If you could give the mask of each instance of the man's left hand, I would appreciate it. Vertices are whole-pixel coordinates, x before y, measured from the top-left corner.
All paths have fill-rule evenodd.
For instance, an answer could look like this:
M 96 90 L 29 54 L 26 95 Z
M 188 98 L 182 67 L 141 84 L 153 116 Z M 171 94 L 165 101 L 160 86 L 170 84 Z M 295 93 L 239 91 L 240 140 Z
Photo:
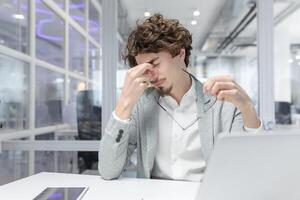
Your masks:
M 260 125 L 260 121 L 257 116 L 254 106 L 250 98 L 242 87 L 241 87 L 229 76 L 217 76 L 210 78 L 204 83 L 203 88 L 203 92 L 210 95 L 215 96 L 218 100 L 222 100 L 227 101 L 235 105 L 241 112 L 243 116 L 245 126 L 249 128 L 258 128 Z

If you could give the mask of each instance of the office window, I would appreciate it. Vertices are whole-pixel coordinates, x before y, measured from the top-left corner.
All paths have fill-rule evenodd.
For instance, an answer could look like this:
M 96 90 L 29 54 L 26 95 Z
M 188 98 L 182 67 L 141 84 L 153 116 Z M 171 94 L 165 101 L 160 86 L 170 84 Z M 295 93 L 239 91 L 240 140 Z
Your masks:
M 74 78 L 71 78 L 69 79 L 70 85 L 69 102 L 76 102 L 77 97 L 79 92 L 85 90 L 86 88 L 86 83 L 83 81 L 78 80 Z
M 97 118 L 93 124 L 83 123 L 84 130 L 96 129 L 97 135 L 101 128 L 101 105 L 101 66 L 100 21 L 99 2 L 86 0 L 32 0 L 3 0 L 0 4 L 0 109 L 0 134 L 23 134 L 19 131 L 27 130 L 42 135 L 36 137 L 35 140 L 46 139 L 65 139 L 72 140 L 77 134 L 77 115 L 76 103 L 79 92 L 87 89 L 86 83 L 90 85 L 89 89 L 94 91 L 89 104 L 95 111 Z M 53 171 L 78 173 L 77 160 L 77 152 L 45 152 L 35 152 L 35 172 L 46 171 Z M 3 150 L 0 155 L 0 180 L 0 185 L 29 175 L 28 160 L 29 152 L 9 151 Z M 61 125 L 70 123 L 73 133 L 67 136 L 63 134 L 57 138 L 53 133 L 59 133 Z M 35 46 L 30 46 L 30 20 L 34 20 L 35 26 Z M 69 15 L 64 15 L 67 1 L 69 5 Z M 55 130 L 51 133 L 44 133 L 44 127 Z M 86 14 L 86 6 L 90 6 L 91 12 Z M 78 31 L 78 26 L 73 24 L 71 18 L 80 26 Z M 31 3 L 35 4 L 35 9 L 30 8 Z M 35 50 L 35 55 L 30 55 L 31 50 Z M 69 29 L 69 34 L 65 34 L 65 28 Z M 84 25 L 89 23 L 89 29 Z M 70 42 L 65 47 L 66 40 Z M 30 18 L 34 13 L 35 19 Z M 17 53 L 6 48 L 8 48 L 19 52 Z M 90 43 L 89 49 L 85 46 Z M 32 67 L 35 71 L 31 74 Z M 65 56 L 68 49 L 68 57 Z M 36 109 L 30 109 L 32 105 Z M 65 64 L 65 60 L 70 61 Z
M 300 78 L 300 27 L 299 23 L 300 13 L 299 5 L 298 1 L 274 1 L 274 73 L 275 114 L 276 124 L 286 124 L 281 126 L 290 125 L 292 124 L 296 127 L 300 127 Z
M 116 99 L 118 99 L 121 93 L 126 76 L 126 73 L 129 68 L 129 66 L 126 66 L 125 61 L 123 59 L 123 55 L 125 51 L 125 45 L 127 41 L 122 41 L 119 37 L 118 42 L 118 58 L 117 75 L 117 83 L 116 95 Z
M 257 29 L 256 6 L 255 2 L 250 3 L 245 1 L 230 0 L 222 3 L 222 7 L 218 8 L 220 13 L 216 18 L 216 22 L 209 33 L 205 41 L 193 34 L 193 45 L 197 45 L 195 41 L 199 40 L 203 41 L 203 46 L 201 46 L 201 51 L 195 57 L 191 56 L 190 60 L 191 70 L 201 81 L 205 81 L 208 78 L 219 75 L 229 75 L 240 85 L 244 88 L 256 106 L 258 103 L 258 73 L 257 50 Z M 199 18 L 194 18 L 198 20 L 198 24 L 202 22 L 204 27 L 206 19 L 201 19 L 201 14 Z M 189 24 L 188 27 L 190 30 L 194 30 L 194 25 Z M 212 17 L 217 16 L 212 14 Z
M 14 181 L 18 179 L 24 178 L 28 176 L 28 152 L 16 151 L 2 151 L 0 155 L 0 164 L 1 168 L 0 173 L 0 185 L 1 185 Z
M 0 186 L 7 183 L 23 178 L 27 177 L 29 174 L 28 172 L 29 168 L 29 153 L 26 151 L 8 151 L 4 150 L 6 151 L 1 151 L 0 156 L 0 164 L 1 168 L 0 173 Z M 28 138 L 21 138 L 17 140 L 28 140 Z
M 60 18 L 57 14 L 40 1 L 37 1 L 36 6 L 36 56 L 40 59 L 50 63 L 56 66 L 64 67 L 64 54 L 65 56 L 64 49 L 64 20 Z
M 84 75 L 85 73 L 84 67 L 85 63 L 86 41 L 85 39 L 80 33 L 70 26 L 69 27 L 69 33 L 70 37 L 69 48 L 69 53 L 70 57 L 69 62 L 69 70 L 81 74 L 79 75 Z
M 93 80 L 99 80 L 101 75 L 100 71 L 101 69 L 101 65 L 100 67 L 101 61 L 101 49 L 97 48 L 96 46 L 91 43 L 89 43 L 89 78 Z
M 72 128 L 77 129 L 77 103 L 78 93 L 86 89 L 86 83 L 83 81 L 78 80 L 73 78 L 69 78 L 68 80 L 69 90 L 69 96 L 68 103 L 65 107 L 63 113 L 63 119 L 64 123 L 70 124 Z
M 54 1 L 60 8 L 64 9 L 65 7 L 65 0 L 54 0 Z
M 36 73 L 36 85 L 35 83 L 36 91 L 35 103 L 36 108 L 35 113 L 36 127 L 50 126 L 57 124 L 62 124 L 62 114 L 64 102 L 64 75 L 56 72 L 51 71 L 47 69 L 37 66 Z
M 100 14 L 97 9 L 96 9 L 91 1 L 89 1 L 89 22 L 88 20 L 89 26 L 89 30 L 88 30 L 90 35 L 98 42 L 100 42 L 100 36 L 101 32 L 100 27 Z
M 51 172 L 72 173 L 76 173 L 75 168 L 76 170 L 77 164 L 77 152 L 71 152 L 63 151 L 65 152 L 47 151 L 38 151 L 36 152 L 35 153 L 35 173 L 44 172 Z M 35 136 L 35 140 L 51 141 L 56 140 L 74 140 L 74 135 L 69 134 L 69 136 L 67 135 L 63 135 L 55 137 L 55 133 L 46 133 L 48 134 L 39 135 Z
M 69 3 L 69 11 L 70 17 L 74 20 L 81 26 L 85 29 L 85 20 L 86 22 L 85 15 L 85 0 L 70 0 Z
M 13 1 L 9 0 L 2 0 L 0 8 L 0 25 L 1 29 L 0 30 L 0 45 L 2 45 L 27 54 L 29 53 L 29 10 L 28 0 L 17 0 Z
M 96 83 L 89 83 L 88 85 L 88 89 L 94 91 L 93 103 L 94 105 L 102 107 L 102 92 L 101 87 L 102 89 L 102 83 L 100 82 Z
M 0 87 L 0 132 L 2 132 L 27 129 L 29 124 L 29 65 L 26 63 L 10 57 L 0 54 L 0 78 L 1 82 Z

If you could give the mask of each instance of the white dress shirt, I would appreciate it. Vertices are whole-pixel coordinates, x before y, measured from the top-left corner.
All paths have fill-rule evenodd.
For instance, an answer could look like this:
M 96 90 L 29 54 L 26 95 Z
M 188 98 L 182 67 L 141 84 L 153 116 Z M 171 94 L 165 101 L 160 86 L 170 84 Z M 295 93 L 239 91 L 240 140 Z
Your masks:
M 179 106 L 171 96 L 160 97 L 159 102 L 167 111 L 167 112 L 162 109 L 159 110 L 159 137 L 156 157 L 155 158 L 154 167 L 151 175 L 156 178 L 173 179 L 178 180 L 199 181 L 201 180 L 205 169 L 206 163 L 203 157 L 201 148 L 200 137 L 198 130 L 197 114 L 196 93 L 194 86 L 194 79 L 192 82 L 192 86 L 182 98 Z M 170 114 L 180 125 L 180 126 L 168 115 Z M 187 130 L 182 130 L 181 126 L 184 128 L 190 126 Z
M 159 110 L 158 144 L 152 174 L 153 178 L 169 179 L 191 181 L 201 181 L 206 165 L 202 152 L 200 135 L 198 131 L 197 112 L 196 93 L 194 80 L 192 78 L 192 86 L 183 97 L 179 106 L 173 98 L 169 96 L 161 97 L 159 100 L 160 105 L 164 107 L 167 111 L 167 112 L 162 109 Z M 130 119 L 124 120 L 119 119 L 113 111 L 113 116 L 118 120 L 128 124 L 129 120 Z M 252 132 L 262 128 L 254 129 L 245 128 L 247 131 Z M 182 130 L 181 126 L 185 128 L 190 126 L 187 130 Z M 173 117 L 180 125 L 180 126 L 172 119 Z

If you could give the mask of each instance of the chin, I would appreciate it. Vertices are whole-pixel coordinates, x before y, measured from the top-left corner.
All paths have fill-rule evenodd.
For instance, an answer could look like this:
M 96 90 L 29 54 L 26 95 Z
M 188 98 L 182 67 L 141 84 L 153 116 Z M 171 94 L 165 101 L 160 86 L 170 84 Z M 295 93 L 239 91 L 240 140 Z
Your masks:
M 170 95 L 170 93 L 172 89 L 172 87 L 167 87 L 169 88 L 163 87 L 158 87 L 158 89 L 160 93 L 161 96 L 165 96 Z

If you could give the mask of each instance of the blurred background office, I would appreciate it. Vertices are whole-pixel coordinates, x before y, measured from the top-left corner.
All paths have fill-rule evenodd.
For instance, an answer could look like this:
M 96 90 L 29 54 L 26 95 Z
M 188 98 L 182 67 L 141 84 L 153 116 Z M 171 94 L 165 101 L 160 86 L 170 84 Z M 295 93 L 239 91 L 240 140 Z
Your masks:
M 161 0 L 16 0 L 2 0 L 0 6 L 0 143 L 0 185 L 43 171 L 73 173 L 97 173 L 97 151 L 86 152 L 73 150 L 56 151 L 46 146 L 35 148 L 35 141 L 64 141 L 99 140 L 103 129 L 112 109 L 120 94 L 128 66 L 121 60 L 128 35 L 134 27 L 137 19 L 143 20 L 153 14 L 158 12 L 170 18 L 176 18 L 193 33 L 193 50 L 190 60 L 190 70 L 198 78 L 203 81 L 212 76 L 223 74 L 229 74 L 249 93 L 263 121 L 265 113 L 269 117 L 266 121 L 266 127 L 286 130 L 300 128 L 300 26 L 297 22 L 300 18 L 300 0 L 275 0 L 267 6 L 259 8 L 259 1 L 243 0 L 177 0 L 171 1 Z M 271 23 L 272 28 L 267 31 L 259 28 L 260 19 Z M 260 35 L 269 36 L 272 40 L 268 43 L 258 40 Z M 259 18 L 259 13 L 272 13 L 272 19 Z M 269 57 L 265 58 L 260 50 L 272 50 Z M 25 151 L 19 146 L 26 143 Z M 272 63 L 269 67 L 259 63 Z M 16 141 L 8 144 L 4 145 L 6 141 Z M 262 62 L 270 58 L 272 62 Z M 270 108 L 265 111 L 264 105 Z

